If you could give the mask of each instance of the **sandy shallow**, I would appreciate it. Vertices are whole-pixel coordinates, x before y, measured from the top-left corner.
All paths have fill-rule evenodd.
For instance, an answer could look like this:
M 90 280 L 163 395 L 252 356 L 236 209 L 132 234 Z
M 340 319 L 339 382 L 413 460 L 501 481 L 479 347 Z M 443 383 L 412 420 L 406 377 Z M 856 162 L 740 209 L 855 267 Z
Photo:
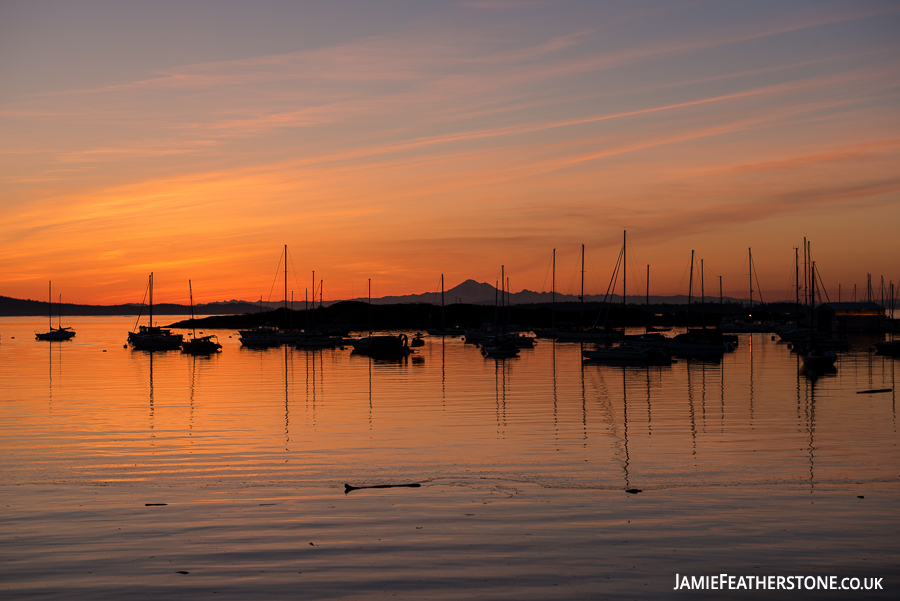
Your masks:
M 62 484 L 1 486 L 0 549 L 3 597 L 22 599 L 312 599 L 394 597 L 406 599 L 647 599 L 675 595 L 709 598 L 851 598 L 842 592 L 672 591 L 676 574 L 828 575 L 884 578 L 885 590 L 857 593 L 866 598 L 896 598 L 900 572 L 900 518 L 897 513 L 898 486 L 893 483 L 800 490 L 759 488 L 650 490 L 635 494 L 607 490 L 546 488 L 535 484 L 501 480 L 475 479 L 425 482 L 422 487 L 362 490 L 344 494 L 342 482 L 308 484 L 299 489 L 274 485 L 237 488 Z

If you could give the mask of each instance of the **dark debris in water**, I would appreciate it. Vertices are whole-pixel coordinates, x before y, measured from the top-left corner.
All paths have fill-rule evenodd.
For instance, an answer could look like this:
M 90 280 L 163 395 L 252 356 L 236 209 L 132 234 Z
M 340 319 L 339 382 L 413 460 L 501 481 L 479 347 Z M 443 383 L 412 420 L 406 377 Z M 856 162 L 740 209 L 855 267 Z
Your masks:
M 387 484 L 364 486 L 353 486 L 345 482 L 345 495 L 354 490 L 369 489 L 379 489 L 401 487 L 405 487 L 416 488 L 421 486 L 421 483 L 398 484 Z
M 637 494 L 642 492 L 642 490 L 641 489 L 631 488 L 630 489 L 626 489 L 625 492 L 631 494 Z
M 145 506 L 166 506 L 169 504 L 165 503 L 145 503 Z

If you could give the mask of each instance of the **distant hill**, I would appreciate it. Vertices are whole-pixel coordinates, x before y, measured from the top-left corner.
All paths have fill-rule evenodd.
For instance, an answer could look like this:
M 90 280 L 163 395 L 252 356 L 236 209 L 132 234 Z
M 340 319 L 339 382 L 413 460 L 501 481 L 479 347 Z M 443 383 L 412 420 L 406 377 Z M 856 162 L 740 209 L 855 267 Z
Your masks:
M 491 284 L 468 279 L 444 292 L 444 304 L 493 305 L 500 300 L 500 292 Z M 232 300 L 194 305 L 195 315 L 236 315 L 283 308 L 283 301 L 257 302 Z M 132 303 L 116 305 L 86 305 L 62 303 L 62 315 L 137 315 L 141 310 L 140 305 Z M 49 304 L 45 301 L 26 300 L 0 296 L 0 316 L 47 316 Z M 441 305 L 441 292 L 372 298 L 372 305 L 419 304 Z M 535 292 L 526 289 L 510 295 L 506 302 L 511 305 L 530 305 L 551 304 L 554 296 L 549 292 Z M 189 305 L 171 304 L 154 305 L 154 315 L 190 315 Z M 652 296 L 648 299 L 651 305 L 685 305 L 689 302 L 686 295 L 672 296 Z M 581 304 L 580 298 L 576 295 L 556 293 L 555 302 L 564 305 L 576 303 Z M 641 305 L 648 301 L 644 295 L 628 296 L 628 304 Z M 585 295 L 584 303 L 599 303 L 604 301 L 603 295 Z M 613 295 L 609 301 L 614 304 L 622 304 L 621 295 Z M 298 310 L 305 308 L 304 301 L 294 302 L 293 307 Z M 725 302 L 743 304 L 743 300 L 726 297 Z M 718 298 L 706 297 L 707 304 L 718 303 Z M 368 302 L 367 297 L 348 299 L 355 302 Z M 330 306 L 341 301 L 324 301 L 323 306 Z M 59 310 L 55 302 L 53 309 L 54 316 Z M 699 298 L 694 297 L 693 302 L 699 302 Z
M 52 309 L 53 314 L 57 315 L 60 311 L 64 316 L 136 315 L 140 312 L 147 313 L 147 306 L 142 309 L 140 305 L 131 303 L 116 305 L 89 305 L 65 303 L 61 305 L 54 303 Z M 0 316 L 48 316 L 48 302 L 0 296 Z M 194 306 L 195 315 L 241 314 L 258 311 L 259 305 L 242 301 L 232 301 L 200 304 Z M 169 304 L 154 304 L 154 315 L 190 315 L 191 310 L 189 305 Z

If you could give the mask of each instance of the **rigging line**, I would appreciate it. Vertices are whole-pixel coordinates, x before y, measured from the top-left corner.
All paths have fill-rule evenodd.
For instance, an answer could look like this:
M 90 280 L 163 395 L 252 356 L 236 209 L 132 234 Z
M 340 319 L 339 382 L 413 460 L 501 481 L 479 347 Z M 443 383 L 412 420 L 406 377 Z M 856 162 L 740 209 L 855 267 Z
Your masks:
M 547 280 L 550 275 L 552 266 L 552 252 L 551 254 L 551 258 L 548 262 L 547 271 L 546 269 L 545 275 L 540 292 L 541 294 L 545 291 Z
M 297 287 L 298 291 L 302 286 L 300 283 L 300 279 L 296 272 L 296 266 L 291 258 L 289 265 L 289 269 L 294 278 L 294 283 Z
M 631 281 L 636 282 L 636 285 L 631 288 L 639 290 L 646 288 L 647 284 L 645 280 L 645 275 L 642 269 L 638 269 L 637 266 L 641 266 L 646 265 L 638 261 L 638 257 L 629 239 L 625 241 L 628 249 L 632 249 L 628 253 L 628 258 L 632 259 L 631 265 L 632 267 Z
M 681 280 L 677 289 L 676 290 L 676 297 L 680 295 L 685 278 L 687 275 L 689 267 L 689 263 L 686 263 L 685 266 L 682 276 Z
M 150 282 L 148 278 L 147 288 L 146 286 L 145 290 L 144 295 L 142 299 L 135 325 L 131 331 L 137 331 L 137 327 L 141 317 L 144 304 L 145 299 L 146 300 L 150 285 Z
M 575 282 L 580 272 L 580 254 L 577 254 L 574 266 L 568 288 L 566 294 L 569 295 L 573 295 L 572 290 Z
M 755 261 L 751 259 L 751 269 L 756 281 L 758 296 L 759 294 L 759 302 L 764 305 L 764 299 L 763 301 L 761 289 L 758 279 L 758 272 L 755 267 Z
M 602 326 L 604 328 L 606 327 L 606 323 L 609 315 L 609 306 L 606 302 L 610 299 L 611 291 L 614 292 L 615 283 L 619 272 L 620 266 L 623 262 L 623 254 L 625 250 L 624 244 L 618 256 L 614 270 L 604 298 L 603 303 L 606 309 L 604 314 L 604 310 L 601 307 L 601 311 L 598 314 L 593 327 L 596 328 L 600 316 L 604 315 L 604 319 Z
M 436 305 L 437 295 L 439 294 L 441 285 L 440 283 L 442 279 L 438 278 L 438 283 L 433 294 L 432 301 L 432 306 Z M 430 317 L 430 312 L 429 315 Z
M 821 287 L 819 292 L 824 292 L 826 297 L 826 301 L 830 303 L 830 299 L 828 295 L 827 290 L 821 276 L 818 266 L 814 264 L 814 268 L 815 276 L 817 276 Z
M 586 254 L 586 260 L 589 269 L 585 270 L 588 275 L 588 284 L 594 284 L 598 289 L 602 289 L 602 282 L 599 278 L 600 269 L 598 269 L 593 265 L 592 256 Z M 589 295 L 585 292 L 585 297 Z M 589 281 L 593 278 L 593 282 Z M 585 298 L 585 302 L 587 299 Z
M 794 288 L 792 283 L 794 279 L 795 275 L 795 268 L 793 264 L 790 264 L 790 270 L 788 276 L 788 281 L 787 288 L 785 293 L 784 302 L 791 302 L 791 294 Z
M 279 257 L 279 261 L 278 265 L 276 269 L 275 276 L 273 279 L 272 285 L 270 289 L 269 296 L 266 302 L 271 302 L 272 294 L 274 290 L 275 281 L 276 282 L 281 271 L 282 259 L 284 254 L 283 250 Z

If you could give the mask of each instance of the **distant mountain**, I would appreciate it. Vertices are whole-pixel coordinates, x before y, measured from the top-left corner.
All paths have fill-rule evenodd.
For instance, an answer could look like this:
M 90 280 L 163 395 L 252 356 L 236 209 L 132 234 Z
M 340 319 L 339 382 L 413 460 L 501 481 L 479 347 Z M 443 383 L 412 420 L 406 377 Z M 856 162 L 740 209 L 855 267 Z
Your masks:
M 446 305 L 456 304 L 493 305 L 501 300 L 501 293 L 491 284 L 468 279 L 444 292 L 444 301 Z M 283 301 L 254 302 L 238 300 L 230 300 L 195 305 L 194 310 L 195 315 L 234 315 L 278 309 L 283 307 Z M 140 304 L 131 303 L 116 305 L 84 305 L 63 303 L 62 315 L 137 315 L 141 310 Z M 48 303 L 44 301 L 26 300 L 0 296 L 0 316 L 48 316 Z M 441 305 L 441 296 L 439 292 L 372 298 L 372 305 L 412 304 L 416 303 Z M 536 292 L 525 289 L 519 292 L 510 294 L 507 302 L 511 305 L 550 304 L 553 300 L 551 292 Z M 171 304 L 154 305 L 154 315 L 190 315 L 189 305 Z M 670 304 L 687 305 L 687 295 L 671 296 L 650 296 L 649 301 L 652 305 Z M 577 295 L 556 293 L 555 302 L 564 305 L 582 302 Z M 628 304 L 643 305 L 647 300 L 645 295 L 628 296 Z M 584 303 L 603 303 L 604 295 L 585 295 Z M 622 304 L 621 295 L 613 295 L 608 301 L 614 304 Z M 294 302 L 292 306 L 297 310 L 305 309 L 304 301 Z M 743 300 L 726 297 L 724 301 L 742 304 Z M 707 297 L 707 303 L 717 303 L 719 298 Z M 348 299 L 367 303 L 367 297 Z M 340 301 L 325 301 L 322 305 L 329 306 Z M 58 308 L 54 303 L 53 313 L 57 314 Z M 693 302 L 699 302 L 699 298 L 694 297 Z
M 460 284 L 444 291 L 444 304 L 463 304 L 492 305 L 501 300 L 501 292 L 489 283 L 478 282 L 472 279 L 468 279 Z M 389 296 L 371 299 L 373 304 L 392 304 L 415 303 L 441 304 L 441 292 L 398 296 Z M 554 301 L 554 295 L 549 292 L 536 292 L 525 289 L 519 292 L 509 294 L 508 303 L 512 305 L 548 304 Z M 688 298 L 685 294 L 674 296 L 649 296 L 650 304 L 688 304 Z M 579 303 L 581 298 L 577 295 L 557 293 L 555 295 L 555 301 L 560 304 Z M 647 300 L 646 296 L 634 295 L 626 297 L 629 304 L 644 304 Z M 586 303 L 604 302 L 604 296 L 587 294 L 584 299 Z M 608 302 L 621 304 L 622 299 L 621 295 L 612 295 Z M 724 302 L 741 302 L 740 299 L 725 297 Z M 706 297 L 706 303 L 718 302 L 718 298 Z M 363 297 L 352 300 L 367 302 L 367 298 Z M 692 302 L 699 302 L 699 297 L 694 297 Z M 282 306 L 276 303 L 273 308 Z

